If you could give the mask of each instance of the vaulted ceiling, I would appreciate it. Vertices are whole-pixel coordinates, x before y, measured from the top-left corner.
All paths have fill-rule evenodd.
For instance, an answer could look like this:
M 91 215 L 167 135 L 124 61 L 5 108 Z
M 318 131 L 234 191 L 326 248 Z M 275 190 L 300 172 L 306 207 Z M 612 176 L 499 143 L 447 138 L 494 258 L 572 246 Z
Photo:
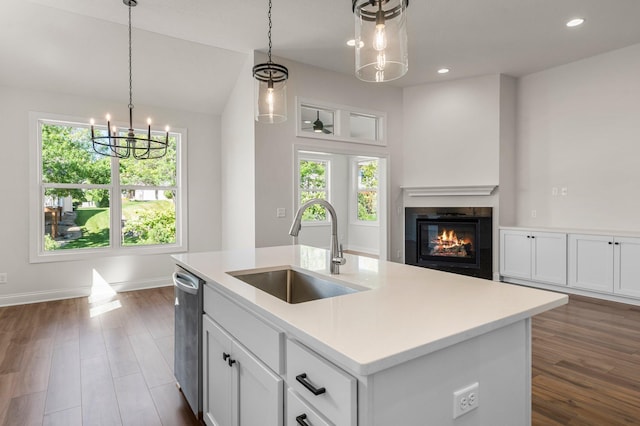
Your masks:
M 408 9 L 409 71 L 406 76 L 389 84 L 403 87 L 436 81 L 497 73 L 520 76 L 640 42 L 640 1 L 631 0 L 411 0 Z M 240 68 L 252 50 L 267 51 L 267 0 L 140 0 L 133 12 L 134 40 L 134 96 L 139 93 L 139 100 L 172 105 L 180 108 L 219 114 Z M 123 91 L 121 98 L 127 96 L 126 37 L 127 11 L 121 0 L 2 0 L 2 13 L 0 17 L 0 84 L 23 86 L 44 90 L 60 90 L 66 93 L 115 98 L 114 91 Z M 354 53 L 345 43 L 353 37 L 354 21 L 349 0 L 273 0 L 273 55 L 342 73 L 353 74 Z M 571 29 L 565 26 L 566 20 L 577 16 L 587 19 L 583 26 Z M 435 72 L 443 66 L 452 71 L 443 77 Z

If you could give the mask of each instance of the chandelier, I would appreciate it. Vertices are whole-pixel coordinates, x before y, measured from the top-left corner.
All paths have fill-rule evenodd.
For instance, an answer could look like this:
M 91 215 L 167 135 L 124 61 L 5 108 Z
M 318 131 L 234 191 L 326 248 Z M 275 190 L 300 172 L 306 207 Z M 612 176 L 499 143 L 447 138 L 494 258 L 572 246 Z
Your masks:
M 255 120 L 259 122 L 270 123 L 278 123 L 286 121 L 287 117 L 286 104 L 286 81 L 288 78 L 288 69 L 284 66 L 279 64 L 273 63 L 271 54 L 272 46 L 271 36 L 272 24 L 271 14 L 272 4 L 271 0 L 269 0 L 268 7 L 268 61 L 265 63 L 258 64 L 253 67 L 253 76 L 256 82 L 255 95 Z
M 356 58 L 355 62 L 356 76 L 361 80 L 369 82 L 383 82 L 397 79 L 405 75 L 408 69 L 408 56 L 406 22 L 406 10 L 410 0 L 352 0 L 352 8 L 355 18 L 355 50 Z
M 134 109 L 132 93 L 132 38 L 131 9 L 137 5 L 137 0 L 123 0 L 123 2 L 128 8 L 129 71 L 129 128 L 126 135 L 119 133 L 115 126 L 111 127 L 111 118 L 109 114 L 106 115 L 107 124 L 106 135 L 94 133 L 94 126 L 95 122 L 91 118 L 91 138 L 94 151 L 101 155 L 119 158 L 128 158 L 132 156 L 137 159 L 154 159 L 163 157 L 166 154 L 169 140 L 169 125 L 165 129 L 166 133 L 163 140 L 157 140 L 152 138 L 151 131 L 151 119 L 146 120 L 148 127 L 146 136 L 140 135 L 136 135 L 133 126 L 133 109 Z

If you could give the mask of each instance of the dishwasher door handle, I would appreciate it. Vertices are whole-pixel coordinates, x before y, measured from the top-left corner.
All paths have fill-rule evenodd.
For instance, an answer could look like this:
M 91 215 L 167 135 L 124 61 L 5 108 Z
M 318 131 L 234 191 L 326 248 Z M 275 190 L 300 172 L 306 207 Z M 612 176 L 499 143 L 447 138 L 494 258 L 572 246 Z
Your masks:
M 198 288 L 197 279 L 191 277 L 187 275 L 182 274 L 178 272 L 173 272 L 173 279 L 174 285 L 184 292 L 191 294 L 198 294 Z M 195 282 L 192 280 L 196 280 Z

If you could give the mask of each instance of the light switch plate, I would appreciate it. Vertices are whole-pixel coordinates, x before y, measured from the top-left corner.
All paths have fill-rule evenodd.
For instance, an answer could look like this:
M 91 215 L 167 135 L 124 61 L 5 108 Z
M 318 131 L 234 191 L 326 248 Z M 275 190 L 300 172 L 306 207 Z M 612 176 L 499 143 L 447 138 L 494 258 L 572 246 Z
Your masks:
M 281 218 L 287 217 L 286 216 L 286 209 L 284 208 L 277 208 L 276 211 L 276 217 Z

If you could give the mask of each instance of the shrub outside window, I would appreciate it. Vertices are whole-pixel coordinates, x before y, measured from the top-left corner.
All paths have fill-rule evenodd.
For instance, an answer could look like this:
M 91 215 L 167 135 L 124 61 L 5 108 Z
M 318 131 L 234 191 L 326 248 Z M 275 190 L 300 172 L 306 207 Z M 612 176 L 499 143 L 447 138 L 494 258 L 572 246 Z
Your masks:
M 329 160 L 303 159 L 299 159 L 299 206 L 310 200 L 315 198 L 320 199 L 329 200 L 328 187 L 328 182 Z M 325 208 L 320 205 L 313 205 L 304 211 L 302 218 L 302 222 L 327 222 L 327 213 Z
M 367 222 L 378 222 L 378 160 L 366 160 L 356 162 L 357 184 L 357 208 L 356 217 L 358 221 Z

